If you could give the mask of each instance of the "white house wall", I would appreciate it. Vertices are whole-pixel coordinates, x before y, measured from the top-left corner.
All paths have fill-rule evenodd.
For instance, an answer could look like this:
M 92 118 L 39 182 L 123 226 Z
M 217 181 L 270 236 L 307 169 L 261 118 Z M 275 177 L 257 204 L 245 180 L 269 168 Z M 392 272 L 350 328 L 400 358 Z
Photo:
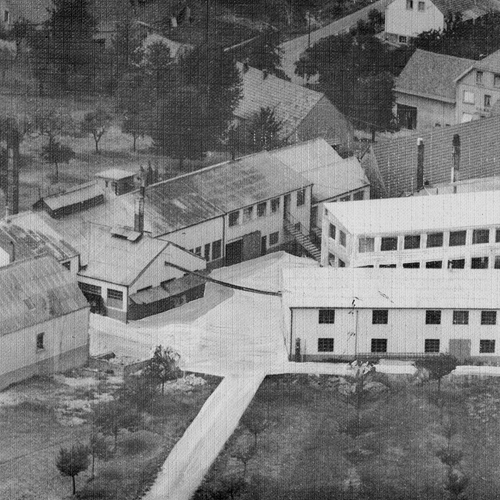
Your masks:
M 385 32 L 389 34 L 395 34 L 399 36 L 414 37 L 425 31 L 444 29 L 444 16 L 429 0 L 425 0 L 425 11 L 418 11 L 418 0 L 413 0 L 413 9 L 407 9 L 407 0 L 395 0 L 386 8 L 385 17 Z
M 417 108 L 416 129 L 421 130 L 428 129 L 437 126 L 446 126 L 453 125 L 460 122 L 456 122 L 456 108 L 455 104 L 441 101 L 435 99 L 407 94 L 395 91 L 395 97 L 396 105 L 403 105 Z

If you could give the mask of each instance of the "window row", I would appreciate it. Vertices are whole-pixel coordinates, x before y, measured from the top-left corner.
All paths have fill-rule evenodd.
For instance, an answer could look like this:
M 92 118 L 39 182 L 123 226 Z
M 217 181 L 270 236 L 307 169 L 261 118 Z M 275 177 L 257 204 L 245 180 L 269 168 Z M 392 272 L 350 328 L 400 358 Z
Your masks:
M 343 246 L 344 247 L 346 247 L 346 234 L 344 231 L 340 230 L 337 231 L 337 227 L 333 224 L 329 223 L 329 237 L 334 240 L 338 240 L 339 244 Z
M 365 196 L 364 191 L 357 191 L 352 194 L 352 197 L 350 194 L 334 200 L 331 202 L 341 202 L 356 201 L 360 201 L 365 199 Z
M 371 353 L 387 353 L 388 339 L 377 338 L 373 338 L 371 341 Z M 317 347 L 318 352 L 334 352 L 334 338 L 318 338 Z M 440 353 L 441 345 L 440 339 L 424 339 L 424 353 Z M 481 339 L 479 343 L 479 353 L 488 354 L 495 353 L 495 340 L 487 339 Z
M 335 309 L 319 309 L 318 314 L 318 324 L 335 324 Z M 372 312 L 372 324 L 377 325 L 384 324 L 388 324 L 388 320 L 389 310 L 385 309 L 374 309 Z M 426 310 L 425 315 L 425 323 L 428 325 L 441 325 L 441 310 Z M 453 325 L 465 325 L 469 324 L 469 311 L 465 310 L 455 310 L 453 313 Z M 497 325 L 497 312 L 492 310 L 481 311 L 481 325 Z
M 472 91 L 463 90 L 463 102 L 466 104 L 475 104 L 475 93 Z M 488 94 L 484 94 L 482 99 L 482 103 L 484 108 L 490 108 L 492 103 L 491 98 L 492 96 Z
M 450 259 L 447 261 L 437 260 L 421 262 L 405 262 L 400 266 L 403 268 L 417 268 L 424 267 L 428 269 L 442 269 L 444 264 L 449 269 L 466 269 L 466 258 L 460 258 L 458 259 Z M 500 269 L 500 254 L 491 259 L 487 256 L 473 257 L 470 260 L 470 266 L 467 268 L 474 269 L 489 269 L 492 262 L 492 268 L 496 269 Z M 378 265 L 379 268 L 394 268 L 398 267 L 396 263 L 387 263 Z M 374 268 L 374 265 L 367 265 L 359 267 L 368 268 Z
M 414 8 L 414 0 L 406 0 L 406 9 L 409 10 L 413 10 Z M 423 12 L 425 11 L 425 1 L 418 1 L 417 6 L 418 4 L 418 11 Z
M 199 246 L 189 250 L 190 252 L 203 258 L 207 261 L 211 261 L 219 259 L 222 257 L 222 240 L 217 240 L 213 242 L 205 244 L 204 246 Z
M 483 71 L 476 71 L 476 84 L 480 85 L 484 84 L 484 75 Z M 500 87 L 500 74 L 494 74 L 493 77 L 493 86 L 496 87 Z

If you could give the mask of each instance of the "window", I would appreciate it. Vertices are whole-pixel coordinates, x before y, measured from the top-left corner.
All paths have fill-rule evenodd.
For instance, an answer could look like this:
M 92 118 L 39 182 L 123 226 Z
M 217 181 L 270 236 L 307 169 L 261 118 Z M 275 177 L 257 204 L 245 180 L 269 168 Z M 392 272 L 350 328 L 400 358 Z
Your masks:
M 336 226 L 330 223 L 329 226 L 329 237 L 333 239 L 337 238 L 336 237 Z
M 374 353 L 383 353 L 387 352 L 387 339 L 378 339 L 376 338 L 371 340 L 371 352 Z
M 78 284 L 82 292 L 85 293 L 95 295 L 101 295 L 101 287 L 85 283 L 83 283 L 79 282 Z
M 497 314 L 496 311 L 482 311 L 481 314 L 481 325 L 496 325 Z
M 346 267 L 346 265 L 344 261 L 340 259 L 339 259 L 338 263 L 338 267 L 342 268 Z
M 306 194 L 306 190 L 305 188 L 298 191 L 297 192 L 297 207 L 305 204 Z
M 319 324 L 333 324 L 335 321 L 335 310 L 333 309 L 320 309 L 319 312 Z
M 500 76 L 499 74 L 495 74 L 494 77 L 494 86 L 496 87 L 500 87 Z
M 341 245 L 345 247 L 346 245 L 346 236 L 345 232 L 344 232 L 340 230 L 339 233 L 339 240 Z
M 458 246 L 465 245 L 466 241 L 466 233 L 465 229 L 460 231 L 454 231 L 450 232 L 449 241 L 449 246 Z
M 443 245 L 443 234 L 444 233 L 441 232 L 437 233 L 428 233 L 427 236 L 427 248 L 442 247 Z
M 270 245 L 274 245 L 278 244 L 279 240 L 279 232 L 273 232 L 275 233 L 271 233 L 269 237 L 269 243 Z
M 244 209 L 243 210 L 243 222 L 247 222 L 251 220 L 253 215 L 253 206 L 252 206 Z
M 424 348 L 425 353 L 439 353 L 440 351 L 440 340 L 438 339 L 425 339 L 425 343 Z
M 500 242 L 500 229 L 496 229 L 495 234 L 495 242 L 498 243 Z
M 334 255 L 330 253 L 328 255 L 328 262 L 329 266 L 334 266 L 335 262 L 335 255 Z
M 333 352 L 334 348 L 334 339 L 332 338 L 318 338 L 318 352 Z
M 380 310 L 373 310 L 372 313 L 372 324 L 387 324 L 388 322 L 388 310 L 382 310 L 378 309 Z
M 194 251 L 195 254 L 201 257 L 201 246 L 197 247 L 196 247 Z
M 379 268 L 396 268 L 396 264 L 381 264 L 380 263 Z
M 240 215 L 239 211 L 235 211 L 237 212 L 231 212 L 229 215 L 229 227 L 232 227 L 238 225 L 239 221 L 239 215 Z
M 118 308 L 122 308 L 123 306 L 123 292 L 118 290 L 111 289 L 107 289 L 107 305 L 111 307 Z
M 487 108 L 491 106 L 491 95 L 484 94 L 484 107 Z
M 265 202 L 261 203 L 260 202 L 257 206 L 257 215 L 258 217 L 262 217 L 266 216 L 267 207 L 267 203 Z
M 500 269 L 500 256 L 495 256 L 494 267 L 496 269 Z
M 413 0 L 407 0 L 406 3 L 406 9 L 408 10 L 412 10 L 413 8 Z
M 494 353 L 495 351 L 495 340 L 480 340 L 479 351 L 481 353 Z
M 472 243 L 475 244 L 479 244 L 488 243 L 489 241 L 489 229 L 474 229 L 473 232 Z
M 348 195 L 349 196 L 345 196 L 339 199 L 341 200 L 338 201 L 342 202 L 346 202 L 350 201 L 350 196 Z
M 471 259 L 471 269 L 487 269 L 488 267 L 489 261 L 488 257 L 476 257 Z
M 402 43 L 407 43 L 407 37 L 405 36 L 399 36 L 399 42 Z
M 381 240 L 381 251 L 392 251 L 397 250 L 397 237 L 383 237 Z
M 402 267 L 405 268 L 420 268 L 420 263 L 418 262 L 410 262 L 408 263 L 403 263 Z
M 425 2 L 421 1 L 419 1 L 418 4 L 418 10 L 421 11 L 425 11 Z
M 359 238 L 359 251 L 360 253 L 373 252 L 374 250 L 374 238 L 364 237 L 366 238 Z
M 420 235 L 406 235 L 404 238 L 404 249 L 416 249 L 420 248 Z
M 463 102 L 467 104 L 474 104 L 475 102 L 474 94 L 473 92 L 464 90 L 463 95 Z
M 355 201 L 364 200 L 364 191 L 358 191 L 353 194 L 353 200 Z
M 10 19 L 10 12 L 8 10 L 4 10 L 4 23 L 9 23 Z
M 465 267 L 465 259 L 455 259 L 453 260 L 449 260 L 448 263 L 448 269 L 464 269 Z
M 456 325 L 468 325 L 469 319 L 469 312 L 467 311 L 453 311 L 453 324 Z
M 45 349 L 44 342 L 44 333 L 38 333 L 36 337 L 36 348 L 37 350 L 41 350 Z
M 204 250 L 204 257 L 206 261 L 209 261 L 210 259 L 210 243 L 206 244 L 205 243 Z
M 276 198 L 271 200 L 271 212 L 274 213 L 278 212 L 279 210 L 280 203 L 280 199 L 278 198 Z
M 476 71 L 476 84 L 482 84 L 483 76 L 483 72 L 481 71 Z
M 63 267 L 64 267 L 68 270 L 72 269 L 71 268 L 71 264 L 70 261 L 68 261 L 63 263 L 62 262 Z
M 426 263 L 426 268 L 431 269 L 441 269 L 442 267 L 442 261 L 429 261 L 427 262 Z
M 426 313 L 426 325 L 437 325 L 441 324 L 441 311 L 439 310 L 427 310 Z
M 212 243 L 212 260 L 215 260 L 220 258 L 221 256 L 222 242 L 222 240 L 217 240 Z

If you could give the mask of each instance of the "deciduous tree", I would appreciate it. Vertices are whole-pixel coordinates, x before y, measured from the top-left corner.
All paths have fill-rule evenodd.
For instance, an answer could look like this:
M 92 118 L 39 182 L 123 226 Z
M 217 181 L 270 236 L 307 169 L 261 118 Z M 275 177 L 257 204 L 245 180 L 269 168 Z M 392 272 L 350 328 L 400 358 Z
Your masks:
M 44 161 L 50 164 L 54 164 L 55 169 L 54 174 L 54 182 L 57 183 L 59 175 L 59 169 L 58 167 L 60 163 L 70 163 L 68 162 L 76 157 L 75 153 L 71 147 L 62 144 L 56 140 L 54 140 L 43 146 L 41 156 Z
M 109 113 L 101 108 L 98 108 L 96 111 L 86 113 L 81 124 L 81 131 L 85 133 L 89 133 L 93 136 L 95 143 L 95 149 L 96 155 L 100 153 L 99 146 L 98 148 L 99 142 L 104 134 L 110 126 L 112 117 Z
M 69 448 L 62 448 L 59 450 L 59 454 L 56 460 L 56 465 L 60 472 L 64 476 L 68 476 L 72 478 L 73 492 L 74 496 L 76 492 L 76 488 L 75 477 L 81 472 L 85 471 L 89 465 L 89 450 L 85 445 L 78 443 Z
M 156 347 L 153 356 L 145 370 L 145 375 L 159 384 L 161 384 L 162 394 L 164 393 L 164 385 L 168 380 L 172 380 L 178 377 L 180 373 L 179 366 L 180 354 L 170 347 L 162 347 L 161 345 Z

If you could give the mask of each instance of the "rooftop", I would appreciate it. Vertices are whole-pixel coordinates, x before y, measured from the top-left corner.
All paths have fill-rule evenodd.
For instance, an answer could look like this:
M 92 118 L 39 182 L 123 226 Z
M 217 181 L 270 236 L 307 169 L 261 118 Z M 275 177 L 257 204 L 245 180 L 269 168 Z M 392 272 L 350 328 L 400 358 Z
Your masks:
M 498 50 L 484 58 L 478 62 L 475 63 L 475 68 L 486 71 L 500 72 L 500 50 Z
M 90 306 L 79 289 L 74 276 L 65 269 L 52 256 L 44 256 L 17 262 L 0 268 L 0 335 L 5 335 L 70 313 Z
M 481 179 L 473 179 L 462 181 L 458 181 L 454 183 L 445 183 L 432 186 L 426 186 L 420 191 L 414 194 L 414 196 L 422 196 L 444 194 L 461 193 L 479 191 L 483 191 L 500 190 L 500 176 L 493 177 L 489 177 Z
M 314 200 L 320 202 L 351 191 L 367 186 L 369 182 L 357 158 L 353 157 L 343 159 L 323 138 L 317 138 L 309 141 L 271 151 L 270 154 L 279 160 L 288 167 L 301 174 L 313 184 L 312 191 Z
M 493 0 L 431 0 L 434 5 L 446 16 L 451 12 L 461 12 L 464 20 L 476 18 L 486 14 L 491 11 L 499 10 L 499 4 Z
M 456 101 L 455 84 L 455 79 L 459 77 L 462 73 L 473 66 L 477 61 L 457 57 L 429 52 L 419 49 L 417 49 L 409 60 L 401 73 L 395 83 L 395 91 L 432 97 L 454 103 Z
M 329 203 L 325 206 L 344 226 L 351 234 L 394 234 L 404 232 L 417 232 L 447 230 L 454 228 L 484 227 L 494 225 L 500 225 L 500 191 L 487 191 L 455 194 L 445 194 L 437 196 L 425 196 L 381 199 L 340 203 Z
M 81 184 L 65 191 L 61 193 L 56 194 L 43 198 L 43 202 L 53 211 L 61 208 L 90 200 L 103 195 L 102 189 L 97 184 L 95 180 L 87 183 Z
M 96 177 L 114 180 L 119 180 L 127 178 L 134 177 L 137 173 L 133 172 L 116 168 L 111 168 L 100 172 L 95 175 Z
M 354 303 L 357 309 L 370 308 L 389 309 L 393 308 L 410 309 L 500 309 L 500 277 L 495 273 L 478 273 L 473 270 L 384 269 L 382 273 L 379 269 L 343 268 L 297 268 L 290 269 L 283 268 L 283 302 L 288 307 L 305 308 L 310 307 L 352 308 Z

